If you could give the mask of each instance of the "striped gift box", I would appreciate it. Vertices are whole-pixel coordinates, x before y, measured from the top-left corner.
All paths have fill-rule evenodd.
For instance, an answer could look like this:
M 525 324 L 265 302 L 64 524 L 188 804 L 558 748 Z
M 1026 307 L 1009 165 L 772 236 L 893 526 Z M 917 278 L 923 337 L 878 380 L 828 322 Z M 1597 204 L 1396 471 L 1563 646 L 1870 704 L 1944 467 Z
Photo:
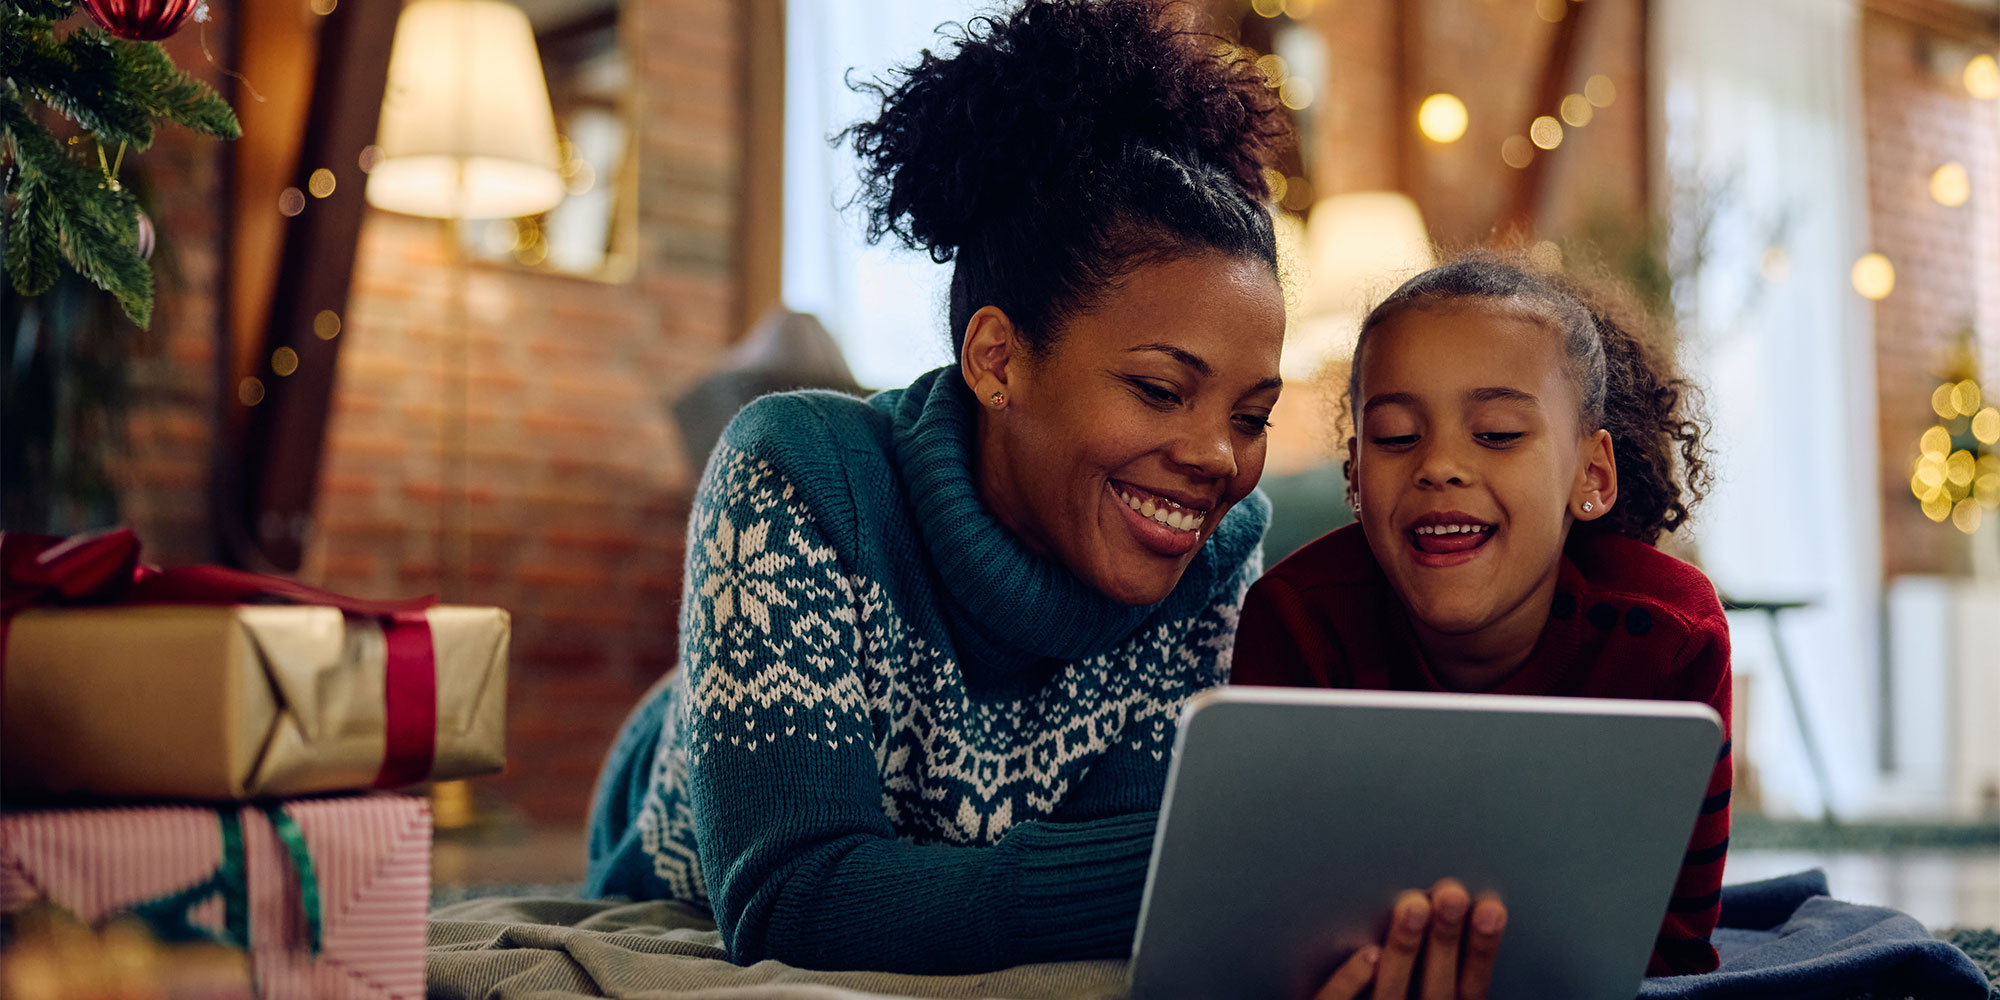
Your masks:
M 312 956 L 299 875 L 262 807 L 232 805 L 240 818 L 247 883 L 247 917 L 253 974 L 264 998 L 421 998 L 424 990 L 424 953 L 432 823 L 427 799 L 382 793 L 359 796 L 288 800 L 281 807 L 294 820 L 309 852 L 320 901 L 321 949 Z M 216 809 L 197 805 L 17 811 L 0 818 L 0 910 L 9 912 L 44 899 L 90 923 L 202 883 L 215 873 L 224 856 L 222 825 Z M 191 924 L 224 935 L 226 901 L 218 895 L 193 906 Z

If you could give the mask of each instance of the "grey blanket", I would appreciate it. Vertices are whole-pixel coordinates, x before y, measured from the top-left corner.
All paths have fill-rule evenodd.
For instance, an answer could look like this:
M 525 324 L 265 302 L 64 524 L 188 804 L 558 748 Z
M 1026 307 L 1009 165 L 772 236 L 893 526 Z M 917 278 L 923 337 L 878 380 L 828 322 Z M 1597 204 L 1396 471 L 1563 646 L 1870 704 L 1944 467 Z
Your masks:
M 712 920 L 705 911 L 671 902 L 620 903 L 596 900 L 533 898 L 474 899 L 435 910 L 429 925 L 427 973 L 430 998 L 478 1000 L 567 1000 L 576 996 L 700 1000 L 883 1000 L 887 998 L 1105 998 L 1125 997 L 1125 962 L 1077 962 L 1023 966 L 981 975 L 933 976 L 803 970 L 768 961 L 742 968 L 729 963 Z

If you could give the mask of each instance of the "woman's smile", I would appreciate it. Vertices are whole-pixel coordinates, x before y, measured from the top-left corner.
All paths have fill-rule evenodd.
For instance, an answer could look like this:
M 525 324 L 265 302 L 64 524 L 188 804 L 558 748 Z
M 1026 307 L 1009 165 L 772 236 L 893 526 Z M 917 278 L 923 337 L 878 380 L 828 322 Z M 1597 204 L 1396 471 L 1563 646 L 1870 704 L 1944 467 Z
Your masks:
M 1176 559 L 1195 549 L 1205 536 L 1203 530 L 1213 503 L 1202 503 L 1191 498 L 1176 499 L 1113 479 L 1106 479 L 1106 492 L 1111 502 L 1117 505 L 1121 517 L 1129 526 L 1133 537 L 1143 546 L 1162 556 Z

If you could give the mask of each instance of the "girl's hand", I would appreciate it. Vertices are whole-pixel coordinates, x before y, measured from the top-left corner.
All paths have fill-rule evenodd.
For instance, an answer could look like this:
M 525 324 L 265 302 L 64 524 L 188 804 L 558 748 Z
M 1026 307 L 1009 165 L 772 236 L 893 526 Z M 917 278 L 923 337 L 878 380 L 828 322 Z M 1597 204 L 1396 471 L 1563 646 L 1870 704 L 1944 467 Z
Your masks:
M 1461 884 L 1449 878 L 1438 881 L 1428 893 L 1412 890 L 1402 893 L 1393 909 L 1385 944 L 1363 948 L 1335 970 L 1314 1000 L 1354 1000 L 1373 988 L 1372 1000 L 1485 1000 L 1506 918 L 1505 906 L 1495 897 L 1474 902 Z

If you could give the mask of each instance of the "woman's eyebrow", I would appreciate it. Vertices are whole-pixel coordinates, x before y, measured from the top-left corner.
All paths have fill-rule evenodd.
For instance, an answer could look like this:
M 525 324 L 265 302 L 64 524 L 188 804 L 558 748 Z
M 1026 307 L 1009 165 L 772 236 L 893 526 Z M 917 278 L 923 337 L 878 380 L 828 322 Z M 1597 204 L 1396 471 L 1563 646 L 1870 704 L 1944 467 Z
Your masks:
M 1165 354 L 1204 377 L 1213 377 L 1215 373 L 1213 368 L 1205 359 L 1185 349 L 1171 344 L 1162 343 L 1141 344 L 1128 349 L 1128 353 L 1151 351 Z M 1283 384 L 1282 378 L 1274 376 L 1261 381 L 1251 390 L 1254 392 L 1268 390 L 1281 389 Z

